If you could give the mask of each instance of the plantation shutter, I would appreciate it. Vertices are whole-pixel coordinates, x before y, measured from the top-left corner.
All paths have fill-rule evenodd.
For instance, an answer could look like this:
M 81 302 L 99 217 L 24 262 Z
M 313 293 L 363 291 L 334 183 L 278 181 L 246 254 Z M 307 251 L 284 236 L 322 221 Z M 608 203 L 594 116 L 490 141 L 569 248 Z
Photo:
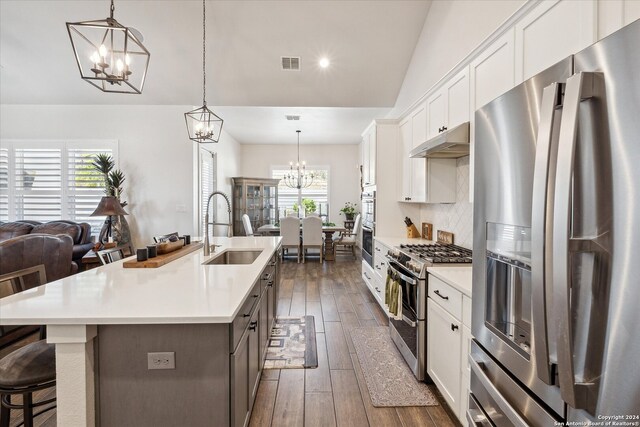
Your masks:
M 216 159 L 214 154 L 203 148 L 200 148 L 200 200 L 199 224 L 200 234 L 204 235 L 204 220 L 206 213 L 206 206 L 209 195 L 216 190 L 217 185 L 216 180 Z M 217 216 L 216 201 L 212 199 L 212 205 L 210 209 L 210 222 L 217 222 Z M 210 232 L 214 229 L 210 227 Z
M 9 152 L 8 148 L 1 147 L 0 150 L 0 221 L 9 221 Z
M 18 148 L 14 148 L 14 162 L 13 175 L 15 214 L 16 218 L 40 221 L 50 221 L 62 218 L 63 203 L 62 186 L 63 175 L 62 160 L 62 150 L 58 148 Z
M 95 154 L 104 153 L 112 156 L 117 162 L 117 142 L 112 140 L 67 142 L 61 141 L 22 141 L 2 140 L 0 147 L 0 221 L 33 220 L 43 222 L 62 219 L 90 223 L 94 234 L 98 234 L 105 217 L 90 217 L 104 194 L 104 184 L 101 176 L 93 170 L 91 163 Z
M 91 213 L 94 211 L 101 199 L 105 194 L 104 181 L 103 176 L 93 168 L 92 163 L 95 155 L 101 153 L 107 154 L 113 156 L 112 149 L 80 148 L 67 148 L 67 188 L 68 194 L 66 198 L 66 206 L 67 214 L 65 217 L 77 222 L 86 222 L 90 224 L 94 235 L 98 234 L 104 221 L 105 217 L 90 217 Z

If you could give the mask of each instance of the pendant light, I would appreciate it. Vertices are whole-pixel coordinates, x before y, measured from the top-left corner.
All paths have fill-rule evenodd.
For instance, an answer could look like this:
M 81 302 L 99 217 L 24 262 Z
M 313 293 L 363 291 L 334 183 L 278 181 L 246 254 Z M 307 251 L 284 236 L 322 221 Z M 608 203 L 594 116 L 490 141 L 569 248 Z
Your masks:
M 290 161 L 290 171 L 283 177 L 284 183 L 287 187 L 299 189 L 310 187 L 313 183 L 314 177 L 314 173 L 307 173 L 305 160 L 300 163 L 300 136 L 301 130 L 297 130 L 297 161 L 294 169 L 294 163 Z
M 185 113 L 185 117 L 189 138 L 190 139 L 199 143 L 217 143 L 220 137 L 223 120 L 208 108 L 206 102 L 206 70 L 205 66 L 206 62 L 206 1 L 203 0 L 203 35 L 202 46 L 203 56 L 202 60 L 203 66 L 202 70 L 203 74 L 203 106 L 189 112 Z
M 66 23 L 68 32 L 82 79 L 105 92 L 141 94 L 146 77 L 150 56 L 149 52 L 142 43 L 143 38 L 139 31 L 131 27 L 122 26 L 114 17 L 115 6 L 113 0 L 111 0 L 110 15 L 107 19 Z

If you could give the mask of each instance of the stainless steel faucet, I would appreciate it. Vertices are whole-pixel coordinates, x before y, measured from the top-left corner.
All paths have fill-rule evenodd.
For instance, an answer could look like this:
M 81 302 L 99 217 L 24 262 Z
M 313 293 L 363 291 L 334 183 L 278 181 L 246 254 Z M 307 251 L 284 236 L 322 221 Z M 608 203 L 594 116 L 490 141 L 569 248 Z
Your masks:
M 209 241 L 209 225 L 224 225 L 228 226 L 228 237 L 232 237 L 231 209 L 231 204 L 229 198 L 225 193 L 218 191 L 214 191 L 209 195 L 207 202 L 205 214 L 205 225 L 204 248 L 204 255 L 209 256 L 211 252 Z M 219 195 L 223 197 L 227 203 L 228 213 L 228 223 L 209 223 L 209 211 L 211 199 L 216 195 Z

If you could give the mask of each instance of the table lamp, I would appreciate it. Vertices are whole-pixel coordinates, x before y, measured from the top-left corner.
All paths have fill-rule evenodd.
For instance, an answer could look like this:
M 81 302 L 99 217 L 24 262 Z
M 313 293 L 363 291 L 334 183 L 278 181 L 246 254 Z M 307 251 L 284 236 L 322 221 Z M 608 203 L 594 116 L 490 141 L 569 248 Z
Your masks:
M 105 196 L 101 198 L 101 199 L 96 209 L 90 216 L 107 216 L 107 222 L 108 226 L 107 235 L 107 242 L 111 236 L 112 238 L 112 221 L 111 216 L 116 215 L 129 215 L 121 206 L 119 201 L 116 197 L 112 196 Z

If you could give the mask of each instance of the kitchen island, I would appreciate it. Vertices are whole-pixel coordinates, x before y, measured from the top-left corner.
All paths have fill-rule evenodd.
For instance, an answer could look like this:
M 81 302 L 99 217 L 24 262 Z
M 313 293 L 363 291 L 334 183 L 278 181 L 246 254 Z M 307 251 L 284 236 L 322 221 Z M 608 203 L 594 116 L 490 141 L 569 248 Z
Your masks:
M 206 258 L 201 251 L 193 252 L 158 269 L 124 268 L 121 261 L 50 283 L 0 300 L 0 325 L 47 324 L 47 341 L 56 345 L 57 400 L 57 420 L 59 426 L 184 425 L 245 425 L 250 413 L 262 368 L 268 335 L 275 318 L 278 280 L 277 254 L 281 237 L 214 238 L 211 244 L 222 245 Z M 238 253 L 251 254 L 256 259 L 246 264 L 206 264 L 213 260 L 250 261 Z

